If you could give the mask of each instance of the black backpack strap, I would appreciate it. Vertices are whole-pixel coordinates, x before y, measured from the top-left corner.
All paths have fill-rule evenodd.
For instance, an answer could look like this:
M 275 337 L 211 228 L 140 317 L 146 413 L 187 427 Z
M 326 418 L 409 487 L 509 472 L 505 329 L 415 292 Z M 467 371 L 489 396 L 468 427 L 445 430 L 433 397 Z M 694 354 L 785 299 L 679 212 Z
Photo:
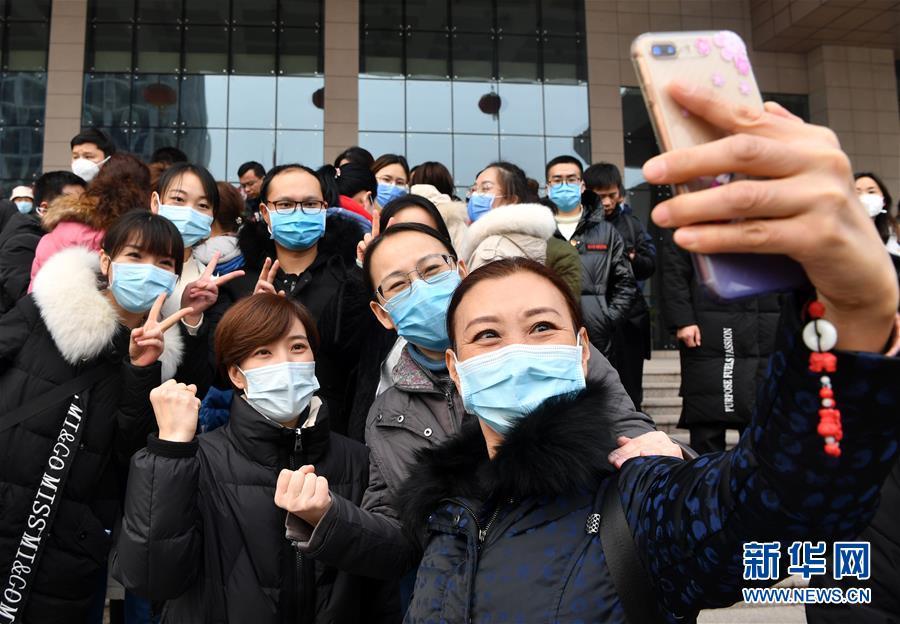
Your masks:
M 593 513 L 588 516 L 586 527 L 588 533 L 599 533 L 602 547 L 610 574 L 617 594 L 624 608 L 627 622 L 631 624 L 660 624 L 664 621 L 659 610 L 659 602 L 655 588 L 639 557 L 630 527 L 627 522 L 618 487 L 618 476 L 610 478 L 601 500 L 595 502 L 595 509 L 600 506 L 600 513 Z
M 71 399 L 72 396 L 88 388 L 101 379 L 114 373 L 119 368 L 115 363 L 110 362 L 94 368 L 68 381 L 7 414 L 0 414 L 0 432 L 6 431 L 33 416 L 44 412 L 50 408 Z

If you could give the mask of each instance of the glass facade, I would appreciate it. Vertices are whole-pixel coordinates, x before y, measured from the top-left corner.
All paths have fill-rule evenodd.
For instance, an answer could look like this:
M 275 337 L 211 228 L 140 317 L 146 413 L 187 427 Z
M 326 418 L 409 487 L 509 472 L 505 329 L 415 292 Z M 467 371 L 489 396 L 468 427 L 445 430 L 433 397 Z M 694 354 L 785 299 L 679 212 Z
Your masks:
M 49 38 L 50 0 L 30 0 L 24 1 L 0 0 L 0 191 L 5 199 L 12 188 L 19 184 L 29 184 L 42 173 L 47 63 Z
M 323 155 L 323 108 L 322 0 L 89 0 L 82 124 L 107 130 L 118 146 L 146 158 L 161 146 L 179 146 L 193 161 L 206 165 L 217 179 L 235 181 L 240 163 L 256 159 L 267 168 L 281 162 L 321 163 Z
M 494 159 L 511 160 L 543 185 L 545 163 L 556 155 L 569 154 L 590 162 L 589 108 L 584 33 L 584 8 L 582 0 L 361 0 L 359 106 L 359 143 L 376 155 L 388 152 L 406 154 L 411 166 L 427 160 L 437 160 L 449 166 L 461 193 L 473 182 L 478 171 Z

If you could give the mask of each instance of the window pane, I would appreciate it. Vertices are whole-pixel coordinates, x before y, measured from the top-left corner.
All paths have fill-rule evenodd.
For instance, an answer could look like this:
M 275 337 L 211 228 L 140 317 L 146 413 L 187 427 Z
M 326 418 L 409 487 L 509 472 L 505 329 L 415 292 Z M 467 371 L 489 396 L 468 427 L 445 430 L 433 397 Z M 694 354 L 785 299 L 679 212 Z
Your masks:
M 545 126 L 547 135 L 556 136 L 577 136 L 589 129 L 588 105 L 587 85 L 576 86 L 544 85 Z
M 453 154 L 452 135 L 448 134 L 430 134 L 408 133 L 407 140 L 406 156 L 411 167 L 426 161 L 439 161 L 450 169 L 453 163 L 452 154 Z
M 499 117 L 500 134 L 543 135 L 544 131 L 542 86 L 538 84 L 529 85 L 504 83 L 499 85 L 498 91 L 502 102 Z
M 232 19 L 234 24 L 259 25 L 274 26 L 276 22 L 277 3 L 276 0 L 233 0 L 233 6 Z M 301 3 L 311 3 L 310 0 L 301 0 Z
M 322 25 L 322 17 L 321 12 L 323 0 L 312 0 L 299 2 L 292 0 L 281 0 L 280 15 L 281 23 L 286 26 L 301 27 L 310 28 Z
M 160 128 L 139 128 L 132 131 L 130 143 L 128 149 L 134 154 L 143 160 L 148 161 L 156 149 L 170 146 L 177 147 L 178 139 L 180 135 L 179 130 L 172 128 L 168 129 Z
M 453 173 L 456 184 L 464 186 L 473 184 L 477 174 L 481 170 L 488 164 L 498 159 L 499 155 L 499 140 L 497 136 L 487 135 L 465 135 L 457 134 L 453 136 L 454 146 L 454 162 Z
M 232 29 L 232 72 L 239 74 L 274 74 L 275 70 L 276 36 L 275 27 L 237 27 Z
M 293 77 L 285 78 L 277 78 L 277 128 L 282 129 L 322 129 L 324 125 L 324 111 L 313 104 L 312 98 L 314 93 L 324 85 L 324 77 Z
M 452 132 L 452 115 L 451 108 L 452 102 L 451 81 L 425 81 L 411 80 L 406 82 L 406 130 L 413 132 Z
M 4 178 L 16 180 L 18 182 L 29 182 L 40 175 L 43 149 L 43 128 L 25 127 L 0 127 L 0 169 L 3 173 Z
M 250 76 L 231 76 L 229 83 L 229 93 L 228 126 L 232 128 L 251 128 L 270 129 L 275 127 L 275 120 L 276 78 L 272 77 Z
M 84 79 L 84 95 L 82 115 L 82 125 L 86 127 L 124 127 L 130 122 L 131 74 L 85 74 Z
M 492 4 L 481 0 L 453 0 L 451 4 L 451 16 L 452 26 L 458 31 L 477 33 L 490 33 L 493 26 L 494 18 Z
M 484 82 L 452 82 L 453 96 L 453 116 L 454 132 L 473 133 L 498 133 L 498 116 L 484 113 L 479 107 L 479 102 L 487 103 L 487 96 L 498 89 L 496 83 Z
M 132 71 L 132 50 L 133 26 L 126 24 L 94 24 L 90 26 L 89 36 L 91 41 L 88 46 L 88 56 L 86 64 L 90 71 L 124 72 Z
M 401 132 L 359 132 L 359 145 L 371 152 L 375 158 L 385 153 L 405 154 L 406 150 L 405 141 L 405 134 Z
M 407 62 L 406 69 L 408 77 L 431 78 L 449 78 L 449 37 L 446 33 L 434 32 L 412 32 L 407 39 Z
M 227 131 L 223 129 L 187 129 L 180 131 L 179 148 L 183 150 L 188 157 L 190 162 L 198 163 L 206 167 L 217 180 L 226 180 Z M 236 181 L 237 177 L 236 169 L 231 174 Z
M 445 31 L 448 25 L 447 14 L 447 0 L 406 0 L 406 24 L 414 31 Z
M 8 18 L 11 20 L 40 20 L 49 21 L 50 17 L 50 0 L 8 0 Z
M 134 17 L 135 4 L 134 0 L 90 0 L 89 7 L 88 18 L 100 21 L 131 21 Z
M 589 136 L 587 134 L 576 137 L 546 137 L 546 161 L 563 154 L 577 157 L 582 163 L 583 167 L 589 166 L 591 158 L 591 149 Z
M 452 66 L 454 79 L 489 79 L 493 77 L 494 39 L 490 34 L 465 34 L 455 33 L 452 38 L 453 61 Z
M 362 8 L 362 21 L 360 25 L 361 29 L 394 29 L 399 30 L 403 24 L 403 11 L 402 0 L 362 0 L 361 4 Z
M 538 181 L 541 186 L 545 186 L 545 175 L 544 170 L 546 162 L 545 157 L 544 138 L 539 136 L 532 137 L 510 136 L 503 136 L 500 140 L 500 158 L 513 163 L 522 168 L 527 176 Z
M 280 55 L 279 75 L 310 75 L 321 73 L 323 68 L 320 62 L 320 32 L 312 29 L 287 28 L 281 30 L 279 51 Z
M 182 127 L 207 128 L 223 128 L 227 126 L 228 89 L 228 76 L 195 76 L 187 75 L 181 81 L 181 92 L 180 115 Z
M 585 53 L 583 44 L 579 39 L 549 36 L 544 41 L 544 82 L 571 84 L 586 80 L 586 71 L 584 64 Z
M 402 132 L 405 127 L 405 81 L 401 80 L 381 79 L 370 79 L 360 78 L 359 83 L 359 130 L 395 131 Z
M 44 22 L 7 23 L 6 36 L 6 42 L 8 46 L 8 54 L 4 60 L 6 69 L 13 71 L 46 71 L 47 59 L 49 24 Z
M 148 23 L 174 24 L 181 18 L 182 12 L 182 0 L 138 0 L 137 22 Z
M 324 136 L 321 131 L 301 131 L 292 130 L 276 132 L 276 163 L 300 163 L 315 169 L 319 167 L 323 160 Z
M 539 71 L 538 40 L 536 36 L 512 36 L 504 35 L 499 38 L 498 52 L 499 60 L 499 75 L 501 80 L 514 81 L 537 81 L 540 77 Z
M 46 74 L 29 72 L 25 73 L 5 73 L 0 76 L 0 126 L 41 126 L 44 122 L 46 87 Z
M 503 35 L 513 34 L 537 34 L 538 28 L 538 0 L 498 0 L 498 27 Z
M 185 71 L 195 73 L 214 73 L 223 74 L 227 72 L 228 66 L 228 44 L 229 30 L 227 26 L 190 26 L 185 26 L 185 58 L 184 63 Z
M 403 71 L 403 38 L 400 30 L 366 30 L 363 34 L 361 45 L 360 72 L 371 75 L 401 75 Z
M 150 73 L 169 73 L 179 71 L 180 67 L 181 27 L 176 25 L 164 25 L 144 24 L 136 26 L 137 42 L 137 59 L 135 71 Z
M 585 17 L 583 5 L 580 0 L 542 0 L 543 29 L 549 33 L 570 36 L 583 31 L 583 25 Z
M 131 122 L 132 127 L 143 128 L 149 128 L 176 127 L 178 119 L 179 81 L 178 76 L 170 74 L 168 75 L 136 75 L 133 82 Z
M 227 170 L 229 175 L 235 175 L 239 166 L 245 162 L 253 160 L 261 163 L 267 170 L 273 166 L 273 159 L 275 148 L 275 131 L 246 130 L 228 130 L 228 147 Z
M 229 3 L 221 0 L 190 0 L 186 3 L 185 10 L 185 19 L 188 24 L 226 25 L 229 20 Z

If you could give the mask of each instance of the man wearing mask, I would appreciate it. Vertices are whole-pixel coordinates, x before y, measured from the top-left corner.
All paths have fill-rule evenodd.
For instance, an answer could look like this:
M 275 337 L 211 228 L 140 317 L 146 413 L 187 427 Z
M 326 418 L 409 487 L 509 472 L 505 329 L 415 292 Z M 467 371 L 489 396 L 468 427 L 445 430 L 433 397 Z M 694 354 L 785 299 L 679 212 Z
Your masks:
M 103 132 L 95 128 L 89 128 L 76 135 L 70 142 L 72 153 L 72 171 L 86 182 L 91 182 L 99 172 L 102 165 L 116 152 L 116 148 L 109 137 Z
M 584 170 L 584 184 L 591 192 L 587 197 L 588 203 L 593 204 L 595 210 L 601 210 L 605 220 L 613 225 L 624 240 L 626 252 L 631 268 L 638 283 L 637 295 L 626 320 L 620 326 L 613 340 L 615 363 L 623 384 L 636 407 L 640 409 L 642 397 L 643 362 L 651 356 L 651 334 L 649 310 L 641 289 L 643 281 L 652 277 L 656 267 L 656 248 L 640 220 L 630 212 L 625 211 L 625 198 L 621 175 L 617 167 L 610 163 L 597 163 Z
M 247 161 L 238 168 L 238 175 L 240 190 L 245 202 L 245 211 L 244 220 L 257 223 L 260 219 L 260 202 L 259 197 L 262 184 L 266 174 L 265 168 L 259 163 L 255 161 Z
M 618 327 L 626 320 L 638 293 L 623 239 L 612 225 L 605 220 L 601 209 L 588 209 L 581 204 L 584 187 L 582 164 L 577 158 L 563 155 L 552 159 L 545 168 L 548 197 L 556 206 L 557 236 L 566 240 L 578 251 L 582 264 L 582 286 L 581 301 L 590 340 L 608 359 L 613 359 L 612 339 Z

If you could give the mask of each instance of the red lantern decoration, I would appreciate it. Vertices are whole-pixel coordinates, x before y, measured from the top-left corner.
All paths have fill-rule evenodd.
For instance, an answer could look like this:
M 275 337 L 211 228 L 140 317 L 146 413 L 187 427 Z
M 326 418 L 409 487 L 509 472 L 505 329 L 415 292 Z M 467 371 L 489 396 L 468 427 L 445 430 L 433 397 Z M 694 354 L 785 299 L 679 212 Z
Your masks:
M 156 83 L 145 87 L 142 94 L 145 101 L 150 104 L 159 108 L 174 105 L 177 101 L 177 93 L 171 86 L 160 83 Z
M 316 90 L 312 95 L 312 102 L 314 106 L 320 109 L 324 109 L 324 87 L 323 87 Z
M 497 94 L 492 92 L 482 96 L 479 100 L 478 105 L 479 109 L 485 114 L 494 115 L 498 115 L 502 102 L 501 97 Z

